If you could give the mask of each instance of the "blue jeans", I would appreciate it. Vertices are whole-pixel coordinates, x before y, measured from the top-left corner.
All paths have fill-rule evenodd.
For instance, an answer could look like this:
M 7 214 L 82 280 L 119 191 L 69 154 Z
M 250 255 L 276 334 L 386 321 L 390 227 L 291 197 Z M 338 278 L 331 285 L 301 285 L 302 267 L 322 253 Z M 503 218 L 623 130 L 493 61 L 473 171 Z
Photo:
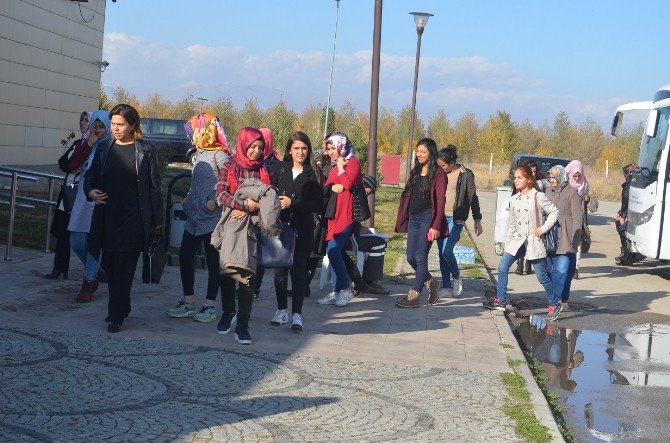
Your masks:
M 95 257 L 87 251 L 87 239 L 88 233 L 84 232 L 70 232 L 70 243 L 72 249 L 85 266 L 83 278 L 88 281 L 97 279 L 97 275 L 100 265 L 100 260 L 95 258 Z
M 454 224 L 454 220 L 452 216 L 445 216 L 449 229 L 449 236 L 446 238 L 441 238 L 437 240 L 439 261 L 442 280 L 442 288 L 451 288 L 451 275 L 455 279 L 460 278 L 460 273 L 457 261 L 453 251 L 455 246 L 459 240 L 463 224 Z
M 572 278 L 574 277 L 576 266 L 576 254 L 572 253 L 556 255 L 553 257 L 546 257 L 547 269 L 549 270 L 555 293 L 554 302 L 549 304 L 558 304 L 559 298 L 560 296 L 560 301 L 565 302 L 569 301 L 569 296 Z
M 433 241 L 427 241 L 426 235 L 431 226 L 433 217 L 432 208 L 419 214 L 409 214 L 407 246 L 407 260 L 410 265 L 415 271 L 415 277 L 412 288 L 414 290 L 421 294 L 425 282 L 431 279 L 432 277 L 428 270 L 428 254 Z
M 335 236 L 333 240 L 329 240 L 328 242 L 326 251 L 332 268 L 334 273 L 333 286 L 333 291 L 336 292 L 349 288 L 350 282 L 346 269 L 346 265 L 342 257 L 342 251 L 343 251 L 347 241 L 353 231 L 354 225 L 352 224 L 346 228 L 343 232 Z
M 526 249 L 525 244 L 519 248 L 515 256 L 505 252 L 501 258 L 498 268 L 497 298 L 504 302 L 508 301 L 507 295 L 508 275 L 509 270 L 513 263 L 520 257 L 525 255 Z M 548 301 L 552 306 L 559 302 L 552 303 L 555 297 L 554 290 L 551 279 L 547 270 L 547 262 L 545 258 L 530 261 L 533 265 L 538 282 L 542 285 L 546 292 Z

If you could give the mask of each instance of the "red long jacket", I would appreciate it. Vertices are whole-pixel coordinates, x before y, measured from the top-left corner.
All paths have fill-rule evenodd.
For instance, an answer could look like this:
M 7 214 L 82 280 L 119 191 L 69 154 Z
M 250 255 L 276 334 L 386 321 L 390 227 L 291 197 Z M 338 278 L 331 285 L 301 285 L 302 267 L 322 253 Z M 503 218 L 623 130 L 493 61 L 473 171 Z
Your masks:
M 343 172 L 339 175 L 339 170 L 335 165 L 331 169 L 327 180 L 325 186 L 336 184 L 340 184 L 344 186 L 344 191 L 338 194 L 336 202 L 335 218 L 328 220 L 327 228 L 326 241 L 333 240 L 335 236 L 343 232 L 349 226 L 354 223 L 353 212 L 353 197 L 352 190 L 356 185 L 360 185 L 362 181 L 361 167 L 360 163 L 357 159 L 352 157 L 345 166 Z

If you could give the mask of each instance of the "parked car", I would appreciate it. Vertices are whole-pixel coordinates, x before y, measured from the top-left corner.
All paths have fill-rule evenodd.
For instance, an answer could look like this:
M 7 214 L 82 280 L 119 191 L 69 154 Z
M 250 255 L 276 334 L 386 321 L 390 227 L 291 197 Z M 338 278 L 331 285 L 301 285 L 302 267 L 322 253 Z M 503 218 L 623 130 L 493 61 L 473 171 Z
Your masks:
M 192 144 L 190 139 L 187 135 L 184 128 L 185 120 L 174 119 L 142 118 L 140 122 L 141 128 L 145 139 L 156 147 L 159 152 L 168 153 L 170 161 L 194 163 L 195 159 L 196 148 Z
M 509 179 L 504 181 L 503 186 L 507 186 L 511 185 L 514 171 L 517 166 L 524 165 L 527 161 L 531 160 L 535 162 L 543 176 L 546 177 L 550 168 L 556 165 L 566 166 L 571 160 L 567 158 L 543 156 L 528 154 L 513 154 L 509 172 Z

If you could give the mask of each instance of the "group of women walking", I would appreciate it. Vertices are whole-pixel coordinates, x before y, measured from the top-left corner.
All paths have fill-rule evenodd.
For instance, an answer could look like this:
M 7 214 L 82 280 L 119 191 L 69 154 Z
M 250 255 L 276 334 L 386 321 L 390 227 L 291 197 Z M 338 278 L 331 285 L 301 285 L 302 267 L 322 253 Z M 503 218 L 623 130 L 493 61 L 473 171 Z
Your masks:
M 582 240 L 582 231 L 584 212 L 584 195 L 588 195 L 588 186 L 581 162 L 574 160 L 565 167 L 557 165 L 549 169 L 547 181 L 541 191 L 538 185 L 538 177 L 528 164 L 515 168 L 513 183 L 516 192 L 510 199 L 510 213 L 504 253 L 498 267 L 498 280 L 496 296 L 484 302 L 484 306 L 490 309 L 505 310 L 508 304 L 507 289 L 509 269 L 518 258 L 524 256 L 533 265 L 536 277 L 545 290 L 548 303 L 547 315 L 550 320 L 556 320 L 562 310 L 570 308 L 568 304 L 571 283 L 576 274 L 579 248 Z
M 355 219 L 355 193 L 362 188 L 369 194 L 377 188 L 374 177 L 363 177 L 351 140 L 343 132 L 333 132 L 323 141 L 324 163 L 316 165 L 311 140 L 299 130 L 287 137 L 282 154 L 276 151 L 271 129 L 242 127 L 232 150 L 217 116 L 200 113 L 188 121 L 188 132 L 198 150 L 189 192 L 182 205 L 187 216 L 179 257 L 183 296 L 166 314 L 207 323 L 216 319 L 215 299 L 221 292 L 222 315 L 216 329 L 221 335 L 234 331 L 236 342 L 251 344 L 249 325 L 254 296 L 258 294 L 264 270 L 256 254 L 261 236 L 275 236 L 287 225 L 296 232 L 292 266 L 274 270 L 277 310 L 269 322 L 274 326 L 289 324 L 292 331 L 303 330 L 303 305 L 319 251 L 328 256 L 332 272 L 332 291 L 316 301 L 322 305 L 346 306 L 354 296 L 351 273 L 345 256 L 351 236 L 359 234 L 361 223 Z M 58 162 L 67 175 L 65 185 L 79 184 L 73 207 L 65 207 L 62 194 L 54 223 L 59 242 L 53 270 L 46 278 L 68 277 L 70 245 L 85 266 L 78 302 L 90 302 L 105 272 L 109 291 L 107 316 L 108 332 L 118 332 L 131 311 L 130 295 L 138 259 L 163 230 L 163 211 L 158 156 L 154 147 L 142 139 L 139 114 L 131 105 L 119 104 L 111 110 L 80 114 L 81 136 Z M 400 199 L 395 231 L 407 233 L 407 261 L 415 272 L 410 290 L 395 301 L 397 308 L 418 308 L 424 287 L 431 305 L 448 291 L 456 298 L 463 288 L 453 250 L 470 210 L 475 221 L 475 234 L 482 234 L 481 214 L 472 171 L 456 163 L 457 155 L 454 145 L 438 151 L 435 141 L 426 137 L 416 144 L 414 164 Z M 514 260 L 524 254 L 535 266 L 536 276 L 547 292 L 550 318 L 556 318 L 569 297 L 570 282 L 575 272 L 582 225 L 582 200 L 580 190 L 586 182 L 580 165 L 572 176 L 561 165 L 551 168 L 545 192 L 540 192 L 530 166 L 517 167 L 513 182 L 517 192 L 512 198 L 506 249 L 500 264 L 497 296 L 484 304 L 488 309 L 506 308 L 507 273 Z M 198 309 L 194 289 L 194 257 L 203 244 L 209 273 L 205 302 Z M 438 241 L 442 279 L 434 278 L 428 270 L 428 255 L 433 242 Z M 559 248 L 548 256 L 542 236 L 557 223 Z M 365 282 L 380 291 L 385 288 L 373 285 L 379 273 Z M 292 285 L 290 315 L 288 304 L 288 279 Z

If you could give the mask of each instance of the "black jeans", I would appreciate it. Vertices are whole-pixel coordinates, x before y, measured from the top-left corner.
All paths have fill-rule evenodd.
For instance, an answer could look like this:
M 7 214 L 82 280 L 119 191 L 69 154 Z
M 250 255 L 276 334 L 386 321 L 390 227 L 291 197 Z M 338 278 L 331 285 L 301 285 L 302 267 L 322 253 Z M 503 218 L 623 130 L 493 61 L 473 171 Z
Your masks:
M 70 220 L 70 214 L 66 212 L 56 209 L 52 221 L 51 234 L 57 238 L 53 264 L 53 270 L 67 272 L 69 271 L 70 257 L 70 234 L 67 228 Z
M 194 261 L 195 255 L 201 243 L 204 243 L 204 248 L 208 271 L 208 281 L 206 298 L 209 300 L 215 300 L 219 289 L 224 293 L 224 286 L 219 267 L 219 252 L 211 244 L 211 233 L 195 236 L 184 229 L 179 255 L 180 273 L 184 296 L 194 295 Z
M 250 316 L 253 303 L 255 283 L 255 277 L 252 277 L 248 285 L 238 283 L 233 278 L 222 275 L 222 305 L 224 314 L 236 313 L 236 304 L 235 297 L 237 294 L 237 324 L 247 326 Z M 237 291 L 235 291 L 236 282 L 239 285 Z
M 130 294 L 140 252 L 140 251 L 119 252 L 105 251 L 103 255 L 104 266 L 103 267 L 107 273 L 109 297 L 108 306 L 108 314 L 111 321 L 121 322 L 131 313 Z
M 307 271 L 313 243 L 313 236 L 311 232 L 298 232 L 296 239 L 296 244 L 294 252 L 293 265 L 291 268 L 276 269 L 274 280 L 278 309 L 288 309 L 288 304 L 287 295 L 288 277 L 290 272 L 292 287 L 292 314 L 301 314 L 304 300 L 307 293 Z

